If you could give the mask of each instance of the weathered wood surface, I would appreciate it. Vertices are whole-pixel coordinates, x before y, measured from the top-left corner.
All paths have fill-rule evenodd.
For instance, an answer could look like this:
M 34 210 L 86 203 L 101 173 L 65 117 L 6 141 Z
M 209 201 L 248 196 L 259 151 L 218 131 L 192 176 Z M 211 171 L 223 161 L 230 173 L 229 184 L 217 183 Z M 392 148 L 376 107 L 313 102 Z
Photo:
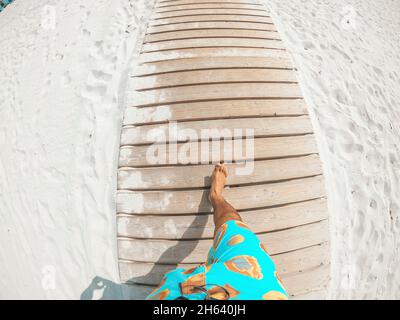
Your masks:
M 201 135 L 202 130 L 208 129 L 211 136 L 216 136 L 220 138 L 241 138 L 247 128 L 252 128 L 254 137 L 257 138 L 278 136 L 299 135 L 312 134 L 313 130 L 308 116 L 298 116 L 300 117 L 258 118 L 232 119 L 229 122 L 225 119 L 210 121 L 194 121 L 181 123 L 177 126 L 179 130 L 190 130 L 196 135 L 183 135 L 175 137 L 169 137 L 168 132 L 171 127 L 167 124 L 162 124 L 139 126 L 127 126 L 123 128 L 121 138 L 121 145 L 135 145 L 148 144 L 164 142 L 179 142 L 208 140 L 210 135 Z
M 279 99 L 286 98 L 297 99 L 301 98 L 301 92 L 298 84 L 288 83 L 252 83 L 245 82 L 241 83 L 234 83 L 193 85 L 180 87 L 164 88 L 146 91 L 133 91 L 128 97 L 128 103 L 132 102 L 132 106 L 143 107 L 160 105 L 172 103 L 177 103 L 212 100 L 233 99 L 261 99 L 265 98 L 272 99 Z
M 168 88 L 182 86 L 187 86 L 209 84 L 238 83 L 243 83 L 247 81 L 250 83 L 277 83 L 281 82 L 292 83 L 298 83 L 295 74 L 290 70 L 280 70 L 253 68 L 242 68 L 240 69 L 227 69 L 205 70 L 196 70 L 189 73 L 187 72 L 160 74 L 153 76 L 142 77 L 139 81 L 136 82 L 133 89 L 139 91 L 151 90 L 164 88 Z
M 243 186 L 227 189 L 224 193 L 225 198 L 229 202 L 238 210 L 261 208 L 270 206 L 274 206 L 314 199 L 323 197 L 325 195 L 324 191 L 323 180 L 321 176 L 311 177 L 267 184 Z M 117 213 L 143 214 L 180 214 L 201 213 L 210 212 L 212 208 L 208 200 L 208 192 L 204 190 L 190 190 L 167 191 L 136 191 L 122 190 L 117 193 Z
M 180 59 L 184 59 L 199 58 L 208 59 L 216 57 L 235 57 L 239 56 L 248 57 L 259 57 L 290 60 L 288 53 L 284 50 L 258 47 L 253 48 L 245 47 L 206 47 L 204 48 L 184 48 L 172 50 L 152 52 L 144 52 L 140 55 L 139 60 L 140 63 L 150 63 L 157 62 Z
M 230 173 L 224 193 L 226 199 L 236 207 L 244 220 L 263 242 L 276 265 L 286 289 L 294 299 L 316 299 L 325 297 L 329 280 L 330 257 L 328 216 L 322 168 L 311 124 L 292 62 L 267 10 L 260 2 L 253 0 L 158 0 L 143 41 L 142 51 L 138 63 L 134 66 L 128 82 L 126 100 L 127 107 L 122 129 L 118 176 L 117 211 L 117 227 L 120 274 L 121 280 L 131 284 L 135 291 L 134 298 L 143 297 L 158 284 L 165 272 L 177 267 L 192 267 L 205 261 L 214 233 L 211 207 L 207 199 L 212 165 L 222 160 L 226 162 Z M 218 133 L 217 143 L 212 143 L 209 136 L 202 135 L 205 129 Z M 254 145 L 254 153 L 234 153 L 234 148 L 240 146 L 244 150 Z M 237 169 L 252 164 L 253 168 L 248 175 L 239 173 Z M 188 134 L 171 135 L 171 125 Z M 255 135 L 244 137 L 239 134 L 250 128 Z M 148 158 L 152 151 L 157 153 L 158 161 Z M 228 141 L 236 137 L 235 145 Z M 179 152 L 188 157 L 178 158 Z M 194 157 L 191 152 L 197 150 Z
M 280 277 L 284 276 L 305 270 L 315 268 L 323 264 L 329 264 L 330 259 L 327 242 L 317 245 L 289 252 L 271 256 L 276 266 L 280 271 Z M 165 273 L 177 267 L 182 268 L 191 268 L 197 266 L 197 264 L 184 263 L 174 264 L 157 264 L 149 262 L 134 262 L 127 260 L 122 260 L 120 264 L 121 274 L 121 279 L 124 281 L 129 281 L 134 283 L 138 283 L 152 285 L 157 285 L 163 277 Z M 153 276 L 146 278 L 150 273 Z
M 139 168 L 124 167 L 120 168 L 118 175 L 118 190 L 140 190 L 157 189 L 164 190 L 173 189 L 177 190 L 179 189 L 202 188 L 210 186 L 210 179 L 205 179 L 213 169 L 213 165 L 191 165 L 176 167 L 166 167 L 161 170 L 157 167 Z M 227 164 L 228 171 L 230 172 L 230 176 L 227 182 L 227 186 L 235 186 L 276 182 L 284 180 L 308 177 L 322 174 L 321 164 L 318 155 L 309 155 L 290 158 L 270 160 L 262 160 L 254 162 L 254 169 L 251 175 L 238 175 L 235 169 L 238 165 L 232 164 Z M 192 175 L 193 171 L 196 171 L 197 175 Z
M 203 10 L 202 13 L 184 16 L 178 16 L 155 19 L 152 19 L 149 23 L 150 26 L 160 26 L 164 25 L 184 23 L 189 22 L 201 22 L 220 21 L 243 22 L 252 22 L 268 24 L 272 23 L 272 19 L 266 15 L 258 15 L 254 14 L 250 11 L 240 14 L 236 11 L 231 10 L 230 13 L 224 10 L 220 10 L 218 14 L 211 10 L 207 11 Z
M 147 35 L 162 33 L 173 32 L 185 30 L 204 30 L 211 29 L 215 30 L 224 29 L 229 29 L 235 32 L 238 30 L 250 30 L 273 31 L 277 32 L 275 27 L 271 22 L 265 23 L 252 22 L 230 21 L 201 21 L 199 22 L 189 22 L 166 25 L 153 26 L 149 26 L 147 30 Z
M 155 6 L 156 8 L 173 6 L 180 5 L 190 5 L 194 4 L 196 5 L 204 3 L 214 2 L 219 3 L 240 4 L 244 4 L 256 6 L 262 6 L 263 9 L 266 10 L 265 7 L 260 4 L 259 1 L 249 0 L 251 1 L 243 0 L 162 0 L 157 2 Z
M 119 256 L 121 259 L 145 262 L 167 263 L 172 264 L 179 260 L 182 263 L 199 263 L 205 260 L 212 243 L 212 239 L 188 240 L 183 241 L 175 240 L 153 239 L 136 239 L 121 236 L 118 241 L 119 249 Z M 258 234 L 261 242 L 265 243 L 268 253 L 273 255 L 296 250 L 326 242 L 329 237 L 327 220 L 278 231 Z
M 307 114 L 307 109 L 303 99 L 298 99 L 284 100 L 286 99 L 276 100 L 260 99 L 258 100 L 234 100 L 212 101 L 186 103 L 166 105 L 154 107 L 142 108 L 130 107 L 126 109 L 124 121 L 124 126 L 135 125 L 140 125 L 156 123 L 163 123 L 171 121 L 193 121 L 197 120 L 238 119 L 251 118 L 258 117 L 263 118 L 267 117 L 298 116 Z
M 248 38 L 257 39 L 276 40 L 280 40 L 279 34 L 275 31 L 253 30 L 243 30 L 239 29 L 235 31 L 234 36 L 232 33 L 232 29 L 226 29 L 210 30 L 204 29 L 202 30 L 183 30 L 165 33 L 149 34 L 145 37 L 144 43 L 151 43 L 170 40 L 169 41 L 175 40 L 190 39 L 217 38 Z
M 282 282 L 286 289 L 294 300 L 316 300 L 325 299 L 330 276 L 330 264 L 323 265 L 301 272 L 297 272 L 289 275 L 285 275 L 281 277 Z M 142 296 L 145 296 L 155 289 L 156 285 L 140 284 L 128 280 L 127 282 L 135 286 L 135 290 L 138 290 Z M 145 275 L 144 280 L 149 278 Z
M 172 215 L 141 215 L 119 214 L 117 218 L 118 234 L 124 236 L 140 239 L 145 239 L 149 238 L 178 240 L 183 239 L 213 238 L 214 227 L 211 214 L 197 215 L 184 215 L 180 216 Z M 250 226 L 252 231 L 258 234 L 268 232 L 282 230 L 312 223 L 324 220 L 328 218 L 326 210 L 326 199 L 316 199 L 272 208 L 251 210 L 247 211 L 240 211 L 242 218 Z
M 246 152 L 240 153 L 233 153 L 230 148 L 233 147 L 231 142 L 222 140 L 218 143 L 209 143 L 199 144 L 198 142 L 176 143 L 172 143 L 168 145 L 151 145 L 151 149 L 147 146 L 121 146 L 119 163 L 120 167 L 132 167 L 175 165 L 174 156 L 179 152 L 184 152 L 181 150 L 198 150 L 197 154 L 194 155 L 191 164 L 202 163 L 201 159 L 209 159 L 208 162 L 217 163 L 224 159 L 225 162 L 232 161 L 242 161 L 249 160 Z M 313 134 L 306 135 L 248 139 L 239 139 L 235 140 L 236 146 L 241 145 L 244 151 L 247 145 L 250 144 L 254 146 L 254 153 L 253 157 L 255 161 L 267 159 L 281 158 L 306 155 L 313 154 L 318 152 Z M 157 160 L 157 164 L 153 163 L 153 159 L 149 159 L 148 156 L 152 151 L 152 149 L 157 150 Z
M 133 73 L 137 77 L 155 75 L 166 73 L 205 70 L 211 70 L 226 69 L 224 70 L 250 68 L 288 70 L 293 68 L 291 61 L 287 59 L 266 57 L 216 57 L 212 59 L 194 58 L 155 62 L 147 64 L 143 64 L 135 67 Z M 142 79 L 138 79 L 139 80 L 133 82 L 140 84 Z

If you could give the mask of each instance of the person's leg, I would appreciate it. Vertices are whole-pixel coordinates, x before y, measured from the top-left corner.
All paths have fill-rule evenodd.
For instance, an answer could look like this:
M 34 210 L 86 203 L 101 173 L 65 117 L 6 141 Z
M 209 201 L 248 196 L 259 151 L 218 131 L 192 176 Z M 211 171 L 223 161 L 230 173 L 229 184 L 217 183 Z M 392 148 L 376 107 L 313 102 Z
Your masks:
M 214 210 L 214 220 L 215 230 L 214 235 L 221 225 L 230 220 L 237 220 L 242 221 L 241 217 L 233 207 L 226 201 L 222 195 L 228 173 L 226 166 L 223 164 L 219 164 L 215 166 L 215 167 L 211 177 L 211 186 L 210 191 L 209 198 Z

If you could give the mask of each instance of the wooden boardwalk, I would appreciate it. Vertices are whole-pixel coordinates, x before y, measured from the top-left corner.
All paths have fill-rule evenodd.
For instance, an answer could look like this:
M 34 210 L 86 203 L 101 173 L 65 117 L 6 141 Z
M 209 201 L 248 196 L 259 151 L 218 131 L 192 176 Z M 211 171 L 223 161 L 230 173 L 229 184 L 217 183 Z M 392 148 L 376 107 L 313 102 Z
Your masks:
M 266 8 L 255 0 L 158 0 L 147 30 L 139 61 L 128 84 L 128 103 L 122 131 L 118 178 L 117 214 L 120 280 L 137 285 L 146 293 L 158 284 L 164 273 L 178 266 L 190 267 L 204 261 L 212 241 L 213 225 L 210 205 L 207 200 L 209 177 L 214 164 L 222 159 L 230 161 L 228 186 L 224 194 L 266 246 L 289 293 L 295 298 L 324 298 L 329 279 L 329 244 L 328 217 L 321 165 L 312 127 L 292 63 Z M 251 160 L 246 152 L 232 154 L 228 141 L 233 138 L 244 149 L 250 140 L 254 147 L 254 168 L 250 175 L 241 175 L 237 169 L 245 167 L 244 161 Z M 202 135 L 204 129 L 219 130 L 219 144 L 208 143 L 209 137 Z M 250 128 L 255 136 L 246 140 L 239 134 Z M 171 129 L 171 124 L 189 134 L 173 135 Z M 156 147 L 156 162 L 148 155 L 152 147 Z M 180 155 L 191 161 L 181 161 Z M 199 148 L 204 143 L 207 148 Z

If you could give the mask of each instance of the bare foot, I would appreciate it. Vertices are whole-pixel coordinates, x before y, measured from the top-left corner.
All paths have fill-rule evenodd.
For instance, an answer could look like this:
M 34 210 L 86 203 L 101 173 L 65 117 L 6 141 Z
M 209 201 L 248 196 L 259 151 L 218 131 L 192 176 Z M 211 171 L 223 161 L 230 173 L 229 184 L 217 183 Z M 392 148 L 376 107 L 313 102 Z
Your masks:
M 223 198 L 222 196 L 222 192 L 224 188 L 226 179 L 228 175 L 228 173 L 227 168 L 225 164 L 217 164 L 214 169 L 211 178 L 211 185 L 210 189 L 209 198 L 210 202 L 213 203 L 218 200 Z

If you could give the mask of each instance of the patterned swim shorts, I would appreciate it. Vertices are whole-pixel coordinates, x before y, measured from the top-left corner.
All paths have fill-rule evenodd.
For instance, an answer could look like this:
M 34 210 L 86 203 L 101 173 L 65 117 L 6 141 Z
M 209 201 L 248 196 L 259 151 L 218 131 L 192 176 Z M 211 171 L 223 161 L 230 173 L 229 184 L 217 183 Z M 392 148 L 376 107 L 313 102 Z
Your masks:
M 183 299 L 198 300 L 210 299 L 253 300 L 287 300 L 288 296 L 279 279 L 273 262 L 267 253 L 263 245 L 255 234 L 251 231 L 245 223 L 235 220 L 230 220 L 221 226 L 216 233 L 213 244 L 209 252 L 206 264 L 190 269 L 178 268 L 171 271 L 166 274 L 157 288 L 149 295 L 146 299 L 165 300 Z

